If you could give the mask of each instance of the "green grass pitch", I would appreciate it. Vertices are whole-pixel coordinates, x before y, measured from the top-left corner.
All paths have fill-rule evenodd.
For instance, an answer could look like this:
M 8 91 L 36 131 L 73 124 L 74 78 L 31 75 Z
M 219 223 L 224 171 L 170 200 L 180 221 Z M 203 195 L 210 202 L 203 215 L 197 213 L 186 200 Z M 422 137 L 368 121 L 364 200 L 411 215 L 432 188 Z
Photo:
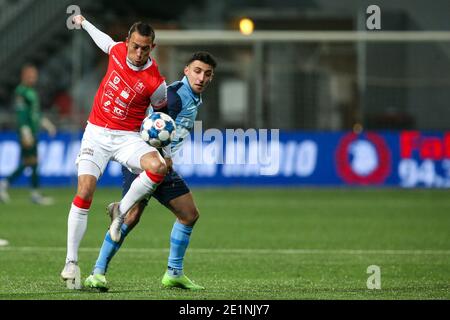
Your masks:
M 201 292 L 189 292 L 179 289 L 163 289 L 160 283 L 167 261 L 170 233 L 175 216 L 153 199 L 141 220 L 140 224 L 127 238 L 121 250 L 112 261 L 107 276 L 111 291 L 104 293 L 86 290 L 69 291 L 59 277 L 65 259 L 68 209 L 75 193 L 75 188 L 45 189 L 47 194 L 56 198 L 56 204 L 48 208 L 30 204 L 27 189 L 11 189 L 11 204 L 0 204 L 0 237 L 9 240 L 10 246 L 0 248 L 0 299 L 147 299 L 170 300 L 186 299 L 199 300 L 241 300 L 360 299 L 450 299 L 450 197 L 447 190 L 350 189 L 249 189 L 239 188 L 217 189 L 193 189 L 194 195 L 201 213 L 201 217 L 194 231 L 185 261 L 185 272 L 192 280 L 208 288 Z M 88 228 L 81 246 L 80 263 L 83 280 L 91 271 L 109 223 L 104 208 L 109 202 L 120 199 L 120 189 L 98 189 L 88 219 Z M 372 265 L 379 266 L 381 271 L 381 290 L 368 290 L 367 285 L 367 268 Z

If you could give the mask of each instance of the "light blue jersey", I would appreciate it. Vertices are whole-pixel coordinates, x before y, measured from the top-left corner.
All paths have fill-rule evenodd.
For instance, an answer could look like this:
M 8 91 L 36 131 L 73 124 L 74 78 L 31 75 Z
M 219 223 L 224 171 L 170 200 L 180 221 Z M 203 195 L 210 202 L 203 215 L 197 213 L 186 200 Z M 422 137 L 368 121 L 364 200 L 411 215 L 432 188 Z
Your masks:
M 181 147 L 183 141 L 189 134 L 193 128 L 198 112 L 199 107 L 202 103 L 202 96 L 193 92 L 186 76 L 181 81 L 177 81 L 168 86 L 167 91 L 167 107 L 156 111 L 163 112 L 169 114 L 176 123 L 176 135 L 172 142 L 171 147 L 172 155 L 176 153 Z
M 175 121 L 177 128 L 175 137 L 172 143 L 172 154 L 176 153 L 181 147 L 183 139 L 187 137 L 193 128 L 198 112 L 199 107 L 202 103 L 202 96 L 193 92 L 189 84 L 187 77 L 184 77 L 181 81 L 177 81 L 168 86 L 167 92 L 168 100 L 168 113 Z

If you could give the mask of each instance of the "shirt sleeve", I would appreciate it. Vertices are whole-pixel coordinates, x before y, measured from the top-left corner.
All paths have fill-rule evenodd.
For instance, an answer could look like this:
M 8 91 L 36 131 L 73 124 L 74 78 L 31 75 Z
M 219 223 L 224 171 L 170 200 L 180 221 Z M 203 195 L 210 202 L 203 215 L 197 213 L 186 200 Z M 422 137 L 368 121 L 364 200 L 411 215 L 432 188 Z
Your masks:
M 167 106 L 167 85 L 165 81 L 164 80 L 161 84 L 155 91 L 151 97 L 151 101 L 150 102 L 154 110 L 159 110 Z
M 96 44 L 101 50 L 107 54 L 109 54 L 111 49 L 118 42 L 116 42 L 109 36 L 98 29 L 92 24 L 89 21 L 85 20 L 82 23 L 82 27 L 86 30 Z

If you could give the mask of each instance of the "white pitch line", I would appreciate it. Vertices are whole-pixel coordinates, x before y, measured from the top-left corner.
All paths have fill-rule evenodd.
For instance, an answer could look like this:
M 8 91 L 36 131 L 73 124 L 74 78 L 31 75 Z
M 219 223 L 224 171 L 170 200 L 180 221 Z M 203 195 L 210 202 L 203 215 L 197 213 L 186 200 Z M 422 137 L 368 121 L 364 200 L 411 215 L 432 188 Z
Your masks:
M 387 249 L 388 250 L 376 249 L 369 249 L 365 250 L 361 249 L 356 250 L 354 249 L 248 249 L 238 248 L 234 249 L 196 248 L 190 248 L 189 251 L 195 253 L 199 253 L 212 254 L 216 253 L 235 254 L 286 254 L 291 255 L 314 254 L 350 255 L 372 255 L 376 254 L 385 255 L 450 255 L 450 250 L 427 250 Z M 21 247 L 7 246 L 5 247 L 0 247 L 0 251 L 51 251 L 66 252 L 66 247 Z M 120 252 L 137 253 L 165 253 L 170 250 L 167 248 L 123 248 Z M 84 252 L 99 252 L 100 248 L 86 247 L 88 248 L 80 248 L 79 251 Z

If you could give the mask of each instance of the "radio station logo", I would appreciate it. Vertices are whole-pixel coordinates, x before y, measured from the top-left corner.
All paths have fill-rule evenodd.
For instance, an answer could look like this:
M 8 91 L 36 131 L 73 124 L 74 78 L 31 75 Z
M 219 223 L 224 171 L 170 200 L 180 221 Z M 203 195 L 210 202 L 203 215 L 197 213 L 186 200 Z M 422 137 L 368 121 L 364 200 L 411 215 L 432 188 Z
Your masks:
M 354 133 L 349 133 L 342 138 L 339 143 L 335 155 L 337 171 L 340 178 L 349 184 L 366 185 L 381 184 L 385 182 L 391 171 L 391 166 L 392 160 L 390 151 L 385 141 L 380 135 L 373 133 L 358 134 Z

